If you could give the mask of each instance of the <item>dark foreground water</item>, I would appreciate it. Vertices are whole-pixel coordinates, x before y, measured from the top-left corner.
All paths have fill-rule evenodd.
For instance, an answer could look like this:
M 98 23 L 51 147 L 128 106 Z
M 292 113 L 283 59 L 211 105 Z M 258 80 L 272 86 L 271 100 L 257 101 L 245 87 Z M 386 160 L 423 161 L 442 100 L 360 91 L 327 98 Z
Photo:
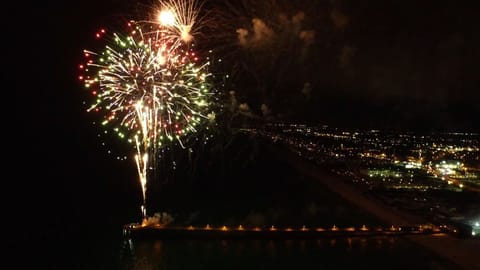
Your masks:
M 124 270 L 177 269 L 276 269 L 413 269 L 457 269 L 452 265 L 427 251 L 423 250 L 404 239 L 396 237 L 382 237 L 362 238 L 354 237 L 352 238 L 338 238 L 334 239 L 324 238 L 316 240 L 226 240 L 175 240 L 163 241 L 159 240 L 143 241 L 125 241 L 121 253 L 119 268 Z

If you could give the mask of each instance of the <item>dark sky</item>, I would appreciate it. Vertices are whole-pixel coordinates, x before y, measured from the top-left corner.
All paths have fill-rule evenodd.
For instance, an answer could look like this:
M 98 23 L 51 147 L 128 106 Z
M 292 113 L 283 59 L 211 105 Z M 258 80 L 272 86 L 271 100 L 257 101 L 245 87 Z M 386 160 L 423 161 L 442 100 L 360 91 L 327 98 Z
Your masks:
M 480 41 L 473 7 L 466 3 L 460 4 L 454 1 L 304 1 L 296 5 L 283 1 L 276 1 L 277 5 L 270 5 L 268 0 L 255 5 L 255 10 L 239 12 L 251 16 L 235 17 L 233 28 L 242 28 L 248 31 L 247 45 L 239 50 L 233 47 L 228 48 L 235 52 L 232 57 L 243 64 L 244 73 L 255 74 L 251 84 L 245 83 L 238 87 L 240 95 L 246 91 L 244 101 L 258 111 L 259 104 L 266 103 L 274 113 L 286 114 L 297 120 L 305 119 L 315 122 L 326 122 L 334 126 L 382 127 L 425 130 L 434 129 L 478 129 L 479 101 L 477 66 Z M 255 22 L 250 22 L 251 18 L 261 19 L 268 29 L 259 32 L 259 41 L 255 42 Z M 314 37 L 308 46 L 298 38 L 304 31 L 314 32 Z M 306 82 L 310 83 L 308 102 L 302 102 L 302 91 Z M 303 13 L 301 22 L 296 24 L 297 30 L 291 30 L 296 15 Z
M 213 28 L 213 38 L 199 39 L 209 46 L 214 44 L 216 52 L 223 53 L 228 65 L 220 67 L 233 74 L 231 84 L 224 91 L 234 90 L 239 104 L 246 102 L 254 113 L 261 115 L 261 103 L 268 106 L 274 119 L 325 124 L 341 127 L 388 128 L 414 130 L 479 130 L 480 98 L 478 68 L 480 42 L 475 9 L 466 2 L 448 1 L 312 1 L 294 5 L 287 2 L 251 1 L 236 10 L 239 16 L 226 16 L 227 20 Z M 36 2 L 8 10 L 10 19 L 6 21 L 6 44 L 13 47 L 3 53 L 4 61 L 8 61 L 7 85 L 14 96 L 14 128 L 10 134 L 16 141 L 12 150 L 19 174 L 39 174 L 28 179 L 39 189 L 30 189 L 31 196 L 47 202 L 44 208 L 54 209 L 57 201 L 76 201 L 86 194 L 98 198 L 116 196 L 120 201 L 139 200 L 130 191 L 137 186 L 125 176 L 125 172 L 135 171 L 128 164 L 120 171 L 99 168 L 118 168 L 116 161 L 105 152 L 96 136 L 99 130 L 91 124 L 93 117 L 86 113 L 82 103 L 87 95 L 77 80 L 77 66 L 81 59 L 82 50 L 92 45 L 94 32 L 103 26 L 115 26 L 147 9 L 152 4 L 118 0 L 100 1 L 50 1 Z M 261 37 L 249 47 L 240 46 L 236 30 L 243 28 L 249 31 L 248 42 L 255 41 L 253 18 L 261 20 L 271 30 L 261 32 L 257 21 L 257 30 L 276 42 L 265 42 Z M 89 184 L 95 185 L 100 177 L 119 178 L 115 185 L 91 190 Z M 41 191 L 48 193 L 50 188 L 63 198 L 41 196 Z M 224 7 L 224 1 L 207 2 L 210 7 Z M 299 30 L 314 31 L 314 36 L 306 34 L 301 40 Z M 301 11 L 304 15 L 296 17 L 300 22 L 298 29 L 292 26 L 294 19 Z
M 278 1 L 278 5 L 257 5 L 254 9 L 247 5 L 240 9 L 241 16 L 232 20 L 226 29 L 234 29 L 231 33 L 216 33 L 215 38 L 233 48 L 232 53 L 224 56 L 229 64 L 237 64 L 236 68 L 225 66 L 227 71 L 237 74 L 225 91 L 235 90 L 239 103 L 247 103 L 253 112 L 261 115 L 260 104 L 267 104 L 276 119 L 307 121 L 343 127 L 373 127 L 377 128 L 479 130 L 480 98 L 478 68 L 480 42 L 475 9 L 466 2 L 459 4 L 455 1 L 367 1 L 305 1 L 295 6 Z M 14 8 L 6 24 L 8 44 L 14 48 L 3 53 L 9 64 L 7 82 L 15 96 L 14 111 L 15 136 L 22 143 L 16 144 L 31 152 L 33 156 L 55 163 L 71 147 L 87 157 L 92 153 L 78 147 L 84 145 L 99 145 L 95 137 L 98 130 L 91 125 L 93 118 L 85 112 L 82 102 L 87 95 L 77 80 L 77 66 L 81 59 L 82 50 L 92 45 L 93 35 L 100 26 L 115 26 L 152 4 L 118 0 L 100 1 L 46 1 Z M 273 31 L 276 43 L 266 43 L 265 47 L 240 47 L 235 30 L 245 27 L 253 36 L 252 18 L 261 19 Z M 278 20 L 280 14 L 290 21 L 300 12 L 305 12 L 299 28 L 316 32 L 306 52 L 298 44 L 298 36 L 288 36 L 298 30 L 286 30 Z M 63 164 L 82 170 L 73 160 L 70 164 L 63 159 Z M 224 6 L 221 1 L 209 2 L 209 6 Z M 303 91 L 307 82 L 311 85 L 307 92 Z M 258 79 L 252 79 L 254 73 Z
M 433 130 L 479 130 L 480 101 L 478 67 L 480 42 L 476 10 L 469 1 L 400 1 L 313 1 L 293 6 L 280 3 L 273 9 L 261 5 L 253 11 L 244 8 L 243 14 L 225 25 L 232 33 L 217 33 L 211 44 L 224 43 L 225 47 L 234 48 L 226 57 L 226 71 L 234 73 L 232 84 L 225 91 L 235 90 L 239 103 L 247 103 L 254 113 L 261 115 L 261 103 L 269 106 L 275 119 L 313 122 L 342 127 L 364 127 Z M 82 225 L 91 226 L 105 215 L 104 209 L 120 213 L 140 201 L 137 183 L 133 181 L 135 169 L 131 163 L 120 164 L 102 148 L 96 137 L 98 129 L 90 124 L 94 119 L 86 112 L 82 103 L 86 94 L 76 78 L 82 50 L 91 45 L 95 31 L 103 25 L 114 26 L 118 20 L 124 20 L 139 13 L 147 4 L 119 0 L 87 1 L 52 1 L 18 2 L 22 6 L 6 10 L 4 44 L 12 48 L 3 51 L 3 62 L 8 63 L 5 92 L 14 93 L 13 113 L 13 128 L 5 131 L 14 141 L 7 141 L 9 154 L 4 156 L 15 164 L 10 169 L 16 179 L 6 182 L 14 184 L 10 210 L 15 213 L 15 220 L 43 221 L 51 230 L 62 226 L 59 237 L 70 243 L 70 233 L 79 228 L 63 221 L 66 214 Z M 260 18 L 273 32 L 277 42 L 259 48 L 239 46 L 236 30 L 243 27 L 253 34 L 252 18 Z M 288 37 L 289 32 L 279 24 L 277 14 L 284 14 L 289 20 L 303 10 L 302 30 L 314 30 L 314 39 L 307 42 L 309 34 L 302 36 L 309 46 L 306 52 L 298 44 L 300 36 Z M 47 238 L 47 232 L 37 232 L 37 236 Z
M 232 84 L 224 92 L 235 90 L 239 103 L 247 103 L 254 112 L 261 115 L 260 104 L 268 105 L 276 119 L 318 122 L 334 126 L 393 127 L 408 129 L 479 129 L 477 118 L 480 112 L 478 87 L 480 83 L 477 65 L 479 58 L 480 40 L 473 6 L 455 1 L 303 1 L 294 5 L 286 1 L 242 1 L 232 1 L 238 8 L 237 13 L 242 15 L 225 22 L 228 27 L 217 27 L 211 38 L 203 39 L 207 45 L 229 44 L 228 51 L 218 48 L 219 57 L 225 57 L 230 66 L 217 67 L 233 75 Z M 137 2 L 117 0 L 87 1 L 70 2 L 54 1 L 33 4 L 29 9 L 19 9 L 19 17 L 26 19 L 10 21 L 17 29 L 26 28 L 26 31 L 14 31 L 15 47 L 24 51 L 20 61 L 14 60 L 15 84 L 21 97 L 17 100 L 49 113 L 46 119 L 54 117 L 66 124 L 73 122 L 68 112 L 77 117 L 85 94 L 75 80 L 77 63 L 81 60 L 81 50 L 92 45 L 92 35 L 98 27 L 120 25 L 126 20 L 148 10 L 152 2 L 146 1 Z M 253 38 L 254 31 L 253 17 L 262 20 L 273 33 L 273 42 L 257 46 L 243 47 L 239 45 L 236 29 L 245 28 Z M 305 13 L 298 29 L 313 32 L 315 36 L 305 51 L 298 32 L 287 30 L 278 18 L 283 15 L 288 21 L 301 12 Z M 224 1 L 207 1 L 207 5 L 225 10 Z M 307 95 L 303 92 L 306 82 L 310 84 Z M 230 33 L 218 34 L 220 30 Z
M 247 103 L 254 112 L 261 115 L 260 104 L 266 104 L 277 119 L 315 122 L 343 127 L 384 127 L 406 129 L 478 129 L 480 110 L 478 65 L 480 44 L 474 8 L 465 3 L 461 5 L 453 1 L 367 1 L 303 1 L 295 6 L 278 1 L 278 5 L 261 5 L 249 10 L 249 4 L 239 11 L 243 15 L 232 20 L 227 29 L 245 28 L 253 35 L 252 18 L 261 19 L 274 33 L 276 44 L 266 43 L 265 48 L 239 47 L 237 32 L 218 34 L 213 37 L 235 49 L 232 54 L 224 56 L 231 64 L 246 64 L 241 68 L 225 67 L 230 72 L 239 74 L 225 92 L 235 90 L 239 103 Z M 13 19 L 7 21 L 7 33 L 13 48 L 3 55 L 10 63 L 8 72 L 14 71 L 7 79 L 15 96 L 14 117 L 19 146 L 44 162 L 59 163 L 82 172 L 82 166 L 94 166 L 96 158 L 102 161 L 104 157 L 89 158 L 92 153 L 81 145 L 99 145 L 95 137 L 98 130 L 91 125 L 93 118 L 84 111 L 83 101 L 87 95 L 76 78 L 82 50 L 92 44 L 93 34 L 101 25 L 113 26 L 139 14 L 139 10 L 147 9 L 150 4 L 119 0 L 101 1 L 46 1 L 11 10 Z M 306 54 L 298 44 L 298 35 L 289 40 L 289 32 L 278 22 L 279 14 L 291 21 L 300 11 L 305 13 L 299 28 L 316 32 Z M 90 161 L 87 165 L 78 165 L 73 157 L 67 156 L 69 147 Z M 311 84 L 308 94 L 304 91 L 306 81 Z M 210 6 L 224 6 L 211 1 Z M 62 155 L 73 159 L 70 163 Z M 255 72 L 258 79 L 251 79 Z

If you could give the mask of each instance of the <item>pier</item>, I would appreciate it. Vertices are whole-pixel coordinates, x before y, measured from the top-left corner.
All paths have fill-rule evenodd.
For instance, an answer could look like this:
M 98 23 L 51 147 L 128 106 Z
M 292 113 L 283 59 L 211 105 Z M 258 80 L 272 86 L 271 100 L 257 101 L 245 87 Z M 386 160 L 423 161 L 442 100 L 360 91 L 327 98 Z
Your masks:
M 124 237 L 135 239 L 214 239 L 304 239 L 308 239 L 326 237 L 358 237 L 381 236 L 423 235 L 434 234 L 446 234 L 445 230 L 424 225 L 412 226 L 402 226 L 380 227 L 370 228 L 365 226 L 341 228 L 334 226 L 327 228 L 318 227 L 314 228 L 309 228 L 304 226 L 299 228 L 287 227 L 278 227 L 273 226 L 267 227 L 244 227 L 240 225 L 235 227 L 229 227 L 225 226 L 217 227 L 213 227 L 209 225 L 201 227 L 187 226 L 189 227 L 173 227 L 158 225 L 143 226 L 141 225 L 124 225 L 123 232 Z

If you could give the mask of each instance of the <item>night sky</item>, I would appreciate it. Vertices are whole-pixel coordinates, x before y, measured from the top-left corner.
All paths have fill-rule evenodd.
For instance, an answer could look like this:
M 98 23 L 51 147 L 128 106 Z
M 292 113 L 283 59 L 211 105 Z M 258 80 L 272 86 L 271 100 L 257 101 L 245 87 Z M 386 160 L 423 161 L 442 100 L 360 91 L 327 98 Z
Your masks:
M 227 62 L 216 71 L 233 75 L 230 84 L 222 92 L 235 91 L 238 104 L 247 103 L 254 114 L 262 115 L 261 104 L 267 105 L 274 120 L 318 123 L 342 127 L 366 127 L 431 130 L 478 130 L 479 125 L 475 118 L 480 114 L 477 68 L 480 44 L 474 8 L 466 3 L 459 4 L 454 1 L 333 1 L 304 1 L 300 4 L 292 4 L 287 1 L 245 1 L 233 1 L 239 8 L 234 13 L 221 1 L 207 1 L 207 5 L 227 14 L 241 14 L 233 19 L 229 17 L 206 29 L 210 36 L 199 38 L 198 43 L 213 47 Z M 19 61 L 14 61 L 16 93 L 21 95 L 17 100 L 33 105 L 32 109 L 40 116 L 42 111 L 48 114 L 43 119 L 57 118 L 59 122 L 74 123 L 75 117 L 86 117 L 78 113 L 87 95 L 75 80 L 82 49 L 94 47 L 93 34 L 102 26 L 114 28 L 148 10 L 153 5 L 148 1 L 139 2 L 112 0 L 108 1 L 83 1 L 64 3 L 35 4 L 29 9 L 19 11 L 29 23 L 28 31 L 14 31 L 16 47 L 25 50 Z M 255 39 L 253 19 L 260 19 L 271 31 L 273 37 L 263 36 L 272 41 L 244 47 L 240 44 L 237 29 L 249 30 L 249 39 Z M 298 24 L 299 31 L 287 30 L 280 17 L 292 24 L 294 17 L 302 13 L 303 17 Z M 308 45 L 299 38 L 301 31 L 314 33 Z M 18 106 L 21 114 L 25 113 L 24 106 Z M 259 32 L 260 42 L 264 32 Z M 16 24 L 27 23 L 20 20 Z
M 261 104 L 268 105 L 272 120 L 315 123 L 348 128 L 385 128 L 401 130 L 479 130 L 480 98 L 478 68 L 480 45 L 477 14 L 471 1 L 324 1 L 316 0 L 290 6 L 279 0 L 275 9 L 267 14 L 268 6 L 259 4 L 255 10 L 239 9 L 246 16 L 233 20 L 229 25 L 219 25 L 206 30 L 231 29 L 231 33 L 216 33 L 216 39 L 205 44 L 218 46 L 218 52 L 226 53 L 224 70 L 232 74 L 232 80 L 225 92 L 234 91 L 239 104 L 247 103 L 253 115 L 262 115 Z M 14 93 L 14 128 L 8 133 L 16 142 L 13 149 L 16 172 L 20 175 L 12 204 L 27 203 L 27 208 L 16 212 L 20 218 L 43 220 L 45 216 L 54 217 L 46 222 L 56 228 L 65 220 L 80 219 L 88 214 L 94 219 L 102 219 L 102 208 L 123 212 L 123 205 L 137 205 L 139 198 L 132 189 L 138 188 L 125 174 L 136 169 L 129 163 L 117 171 L 119 164 L 101 148 L 96 136 L 98 129 L 91 124 L 93 117 L 85 112 L 83 102 L 87 96 L 77 78 L 77 66 L 81 59 L 81 51 L 91 45 L 95 31 L 101 26 L 115 26 L 149 7 L 152 3 L 116 0 L 102 1 L 40 1 L 13 9 L 7 20 L 7 36 L 12 50 L 2 52 L 9 62 L 6 91 Z M 253 18 L 261 19 L 270 29 L 277 42 L 241 47 L 236 30 L 243 28 L 249 31 L 251 40 L 255 40 Z M 304 12 L 300 28 L 306 31 L 302 40 L 298 35 L 291 38 L 285 31 L 276 14 L 283 14 L 288 22 L 300 12 Z M 75 227 L 68 227 L 60 233 L 64 239 Z M 224 3 L 217 0 L 206 5 L 225 7 Z M 98 180 L 106 177 L 118 180 L 115 184 Z M 55 214 L 67 210 L 68 216 Z

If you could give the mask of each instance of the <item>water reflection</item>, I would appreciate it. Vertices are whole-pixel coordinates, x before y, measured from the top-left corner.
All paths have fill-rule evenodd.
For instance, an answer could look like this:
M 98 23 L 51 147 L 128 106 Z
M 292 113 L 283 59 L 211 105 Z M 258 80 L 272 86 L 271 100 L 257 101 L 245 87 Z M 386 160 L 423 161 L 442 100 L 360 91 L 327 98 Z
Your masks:
M 137 241 L 125 240 L 122 247 L 122 256 L 121 261 L 122 269 L 129 270 L 172 269 L 308 269 L 328 269 L 351 268 L 356 269 L 360 266 L 367 266 L 371 269 L 386 269 L 431 268 L 431 264 L 439 264 L 438 259 L 427 253 L 415 249 L 412 245 L 401 238 L 389 237 L 350 237 L 344 238 L 305 240 L 166 240 Z

